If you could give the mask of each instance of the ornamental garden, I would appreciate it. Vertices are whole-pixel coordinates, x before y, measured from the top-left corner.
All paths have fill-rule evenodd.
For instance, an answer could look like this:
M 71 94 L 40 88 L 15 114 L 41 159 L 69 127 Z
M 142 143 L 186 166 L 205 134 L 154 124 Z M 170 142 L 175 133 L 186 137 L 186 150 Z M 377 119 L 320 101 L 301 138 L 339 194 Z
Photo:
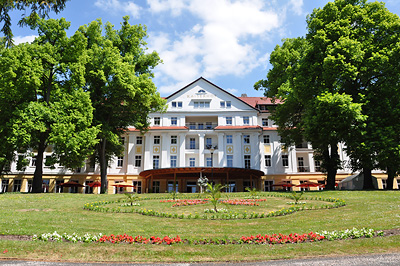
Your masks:
M 400 235 L 387 235 L 388 230 L 400 228 L 398 220 L 394 219 L 399 212 L 395 198 L 400 196 L 395 191 L 327 191 L 298 193 L 282 192 L 252 192 L 241 193 L 221 193 L 213 197 L 210 193 L 188 194 L 165 193 L 157 194 L 84 195 L 78 194 L 33 194 L 7 193 L 0 195 L 0 258 L 19 258 L 64 261 L 119 262 L 247 261 L 307 257 L 311 253 L 315 256 L 399 251 Z

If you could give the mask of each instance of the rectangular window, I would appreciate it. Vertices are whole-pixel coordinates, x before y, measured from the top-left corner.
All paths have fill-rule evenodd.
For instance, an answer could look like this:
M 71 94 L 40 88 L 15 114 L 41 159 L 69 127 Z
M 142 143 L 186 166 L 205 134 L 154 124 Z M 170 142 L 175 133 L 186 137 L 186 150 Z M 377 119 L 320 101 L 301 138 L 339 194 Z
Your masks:
M 195 167 L 195 158 L 189 158 L 189 166 L 191 167 Z
M 250 135 L 243 135 L 244 144 L 249 144 L 250 142 Z
M 226 117 L 226 125 L 232 125 L 232 117 Z
M 87 194 L 93 194 L 93 187 L 90 185 L 94 182 L 92 180 L 89 180 L 85 181 L 85 188 L 84 193 Z
M 153 158 L 153 169 L 158 169 L 159 167 L 159 157 L 158 155 L 154 155 Z
M 171 124 L 172 126 L 176 126 L 177 124 L 177 117 L 171 117 Z
M 133 181 L 133 187 L 134 185 L 133 190 L 133 192 L 135 192 L 139 194 L 143 191 L 141 191 L 142 186 L 142 182 L 140 181 Z
M 63 183 L 64 183 L 64 179 L 59 179 L 57 180 L 56 181 L 55 188 L 55 192 L 58 193 L 63 193 L 63 186 L 60 185 Z
M 179 183 L 177 180 L 174 184 L 174 181 L 168 181 L 168 185 L 167 190 L 169 192 L 171 192 L 175 190 L 175 192 L 178 192 L 179 184 Z
M 121 137 L 120 140 L 121 145 L 124 146 L 125 142 L 125 137 Z
M 203 130 L 204 128 L 204 124 L 202 123 L 198 123 L 198 128 L 199 130 Z
M 250 124 L 249 119 L 249 117 L 248 116 L 244 116 L 243 119 L 243 124 L 245 125 L 249 125 Z
M 141 155 L 137 155 L 136 157 L 135 155 L 135 167 L 141 167 L 141 160 L 142 156 Z
M 315 166 L 315 172 L 321 172 L 321 162 L 318 160 L 317 160 L 314 162 Z
M 178 102 L 178 104 L 177 102 L 178 108 L 182 108 L 182 102 Z
M 262 125 L 263 127 L 267 127 L 268 125 L 268 118 L 262 118 Z
M 251 168 L 251 159 L 250 155 L 244 155 L 244 168 L 249 169 Z
M 8 192 L 8 189 L 9 179 L 2 179 L 1 188 L 0 192 L 4 192 L 2 193 Z M 30 179 L 29 181 L 31 181 Z M 30 192 L 29 190 L 28 192 Z
M 172 102 L 171 105 L 174 109 L 175 108 L 177 107 L 177 103 L 176 102 Z
M 194 122 L 190 122 L 189 125 L 189 129 L 193 130 L 196 129 L 196 124 Z
M 119 156 L 117 160 L 117 167 L 123 167 L 123 166 L 124 157 L 123 156 Z
M 154 125 L 156 126 L 160 126 L 160 121 L 161 121 L 160 117 L 154 117 Z
M 34 157 L 32 157 L 31 163 L 31 167 L 36 167 L 36 160 L 37 160 L 36 156 Z
M 288 155 L 282 155 L 282 164 L 284 167 L 288 167 L 289 165 Z
M 226 101 L 226 106 L 227 108 L 231 108 L 231 101 Z
M 272 191 L 273 189 L 273 181 L 266 180 L 268 181 L 264 181 L 264 191 Z
M 207 157 L 206 160 L 206 166 L 208 167 L 212 167 L 212 158 L 211 157 Z
M 20 192 L 22 183 L 22 180 L 18 179 L 14 179 L 13 192 Z
M 136 143 L 137 145 L 141 145 L 143 141 L 143 137 L 141 136 L 137 136 L 136 139 Z
M 227 167 L 233 167 L 233 155 L 227 155 Z
M 206 128 L 207 130 L 212 129 L 212 122 L 206 122 Z
M 270 136 L 268 135 L 263 135 L 263 143 L 270 143 Z
M 152 190 L 153 188 L 153 193 L 160 193 L 160 181 L 153 181 L 153 186 Z
M 220 101 L 220 106 L 221 108 L 225 108 L 225 101 Z
M 161 140 L 161 136 L 154 136 L 154 144 L 160 144 Z
M 233 142 L 233 136 L 231 135 L 227 135 L 226 138 L 227 144 L 232 144 Z
M 196 149 L 196 143 L 195 138 L 190 138 L 189 143 L 190 146 L 189 149 Z
M 206 149 L 208 149 L 212 148 L 212 138 L 206 138 Z
M 206 108 L 210 108 L 210 102 L 208 101 L 194 101 L 194 108 L 202 108 L 200 109 Z
M 171 155 L 170 158 L 170 166 L 171 168 L 175 168 L 177 165 L 177 156 L 175 155 Z
M 271 165 L 271 155 L 265 155 L 265 167 L 270 167 Z
M 171 144 L 177 144 L 177 136 L 171 136 Z

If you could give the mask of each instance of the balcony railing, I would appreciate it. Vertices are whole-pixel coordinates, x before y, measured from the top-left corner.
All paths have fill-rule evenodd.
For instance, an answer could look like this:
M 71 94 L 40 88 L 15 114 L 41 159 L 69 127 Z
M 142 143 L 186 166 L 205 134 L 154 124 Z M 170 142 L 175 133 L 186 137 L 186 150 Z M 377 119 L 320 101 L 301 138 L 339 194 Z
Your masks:
M 299 166 L 298 168 L 298 172 L 310 172 L 310 170 L 308 166 Z
M 186 127 L 187 127 L 191 130 L 211 130 L 218 126 L 218 124 L 216 123 L 209 123 L 205 122 L 207 123 L 186 123 Z

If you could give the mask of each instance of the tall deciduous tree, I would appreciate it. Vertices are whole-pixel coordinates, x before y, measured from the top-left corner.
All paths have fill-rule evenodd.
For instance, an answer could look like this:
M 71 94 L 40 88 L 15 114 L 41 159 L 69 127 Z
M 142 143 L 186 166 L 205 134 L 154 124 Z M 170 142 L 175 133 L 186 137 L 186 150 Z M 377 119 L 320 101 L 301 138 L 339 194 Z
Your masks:
M 400 62 L 399 51 L 400 36 L 399 18 L 387 10 L 382 2 L 369 3 L 365 0 L 337 0 L 327 4 L 324 8 L 315 10 L 307 19 L 308 31 L 305 41 L 306 47 L 301 57 L 296 61 L 297 69 L 294 76 L 290 54 L 276 53 L 280 61 L 275 61 L 271 53 L 272 70 L 268 73 L 267 80 L 258 82 L 256 88 L 264 87 L 273 92 L 270 88 L 275 82 L 270 79 L 277 76 L 269 73 L 285 73 L 274 86 L 290 92 L 286 98 L 291 110 L 298 108 L 300 116 L 297 132 L 304 129 L 303 135 L 312 142 L 316 134 L 329 137 L 338 136 L 335 141 L 344 141 L 347 145 L 347 151 L 350 156 L 353 169 L 363 171 L 365 177 L 364 189 L 373 188 L 372 183 L 371 170 L 380 167 L 387 170 L 391 181 L 399 168 L 399 142 L 395 132 L 398 128 L 398 104 L 395 103 L 399 94 L 398 84 L 400 79 L 399 66 Z M 337 146 L 332 144 L 325 151 L 334 155 Z M 346 119 L 346 112 L 353 115 L 353 121 Z M 317 118 L 324 115 L 327 125 Z M 279 126 L 285 121 L 290 121 L 292 118 L 277 122 Z M 319 122 L 310 128 L 310 121 Z M 329 110 L 337 110 L 329 115 Z M 283 49 L 286 43 L 276 50 Z M 291 79 L 286 79 L 289 72 Z M 324 101 L 320 102 L 322 96 Z M 339 126 L 344 121 L 348 121 Z
M 142 131 L 149 127 L 148 114 L 153 111 L 162 111 L 164 107 L 164 101 L 160 96 L 151 78 L 153 77 L 152 71 L 155 66 L 161 62 L 157 52 L 146 53 L 146 44 L 144 40 L 147 36 L 145 27 L 141 25 L 129 25 L 129 17 L 124 17 L 120 30 L 115 30 L 109 22 L 103 27 L 101 20 L 94 21 L 87 26 L 83 26 L 79 29 L 87 38 L 87 47 L 89 58 L 86 64 L 86 79 L 85 90 L 89 92 L 94 110 L 93 125 L 100 126 L 100 131 L 97 137 L 99 142 L 96 148 L 96 157 L 100 164 L 101 178 L 101 193 L 105 193 L 107 182 L 107 169 L 112 155 L 120 156 L 122 151 L 120 139 L 123 133 L 130 125 Z
M 50 11 L 59 12 L 65 8 L 65 3 L 69 0 L 2 0 L 0 6 L 0 23 L 3 23 L 3 28 L 2 26 L 1 31 L 5 36 L 7 46 L 13 45 L 12 38 L 13 36 L 11 26 L 11 18 L 9 12 L 13 10 L 21 10 L 25 11 L 30 8 L 30 13 L 27 17 L 23 17 L 18 23 L 20 26 L 25 25 L 29 23 L 36 22 L 38 18 L 45 18 Z
M 80 166 L 96 143 L 97 128 L 91 126 L 93 109 L 90 101 L 89 94 L 83 91 L 84 77 L 84 65 L 87 59 L 86 50 L 86 40 L 82 33 L 78 32 L 68 39 L 66 31 L 70 24 L 63 19 L 57 20 L 47 20 L 39 19 L 33 27 L 37 27 L 39 36 L 32 44 L 23 44 L 7 49 L 3 49 L 0 58 L 0 96 L 8 101 L 1 103 L 0 110 L 7 109 L 10 116 L 7 122 L 8 129 L 12 129 L 9 141 L 20 150 L 25 150 L 29 148 L 36 154 L 36 168 L 34 174 L 31 192 L 38 193 L 42 192 L 42 181 L 44 154 L 47 147 L 52 146 L 52 157 L 46 159 L 46 165 L 52 166 L 57 162 L 66 167 L 72 168 Z

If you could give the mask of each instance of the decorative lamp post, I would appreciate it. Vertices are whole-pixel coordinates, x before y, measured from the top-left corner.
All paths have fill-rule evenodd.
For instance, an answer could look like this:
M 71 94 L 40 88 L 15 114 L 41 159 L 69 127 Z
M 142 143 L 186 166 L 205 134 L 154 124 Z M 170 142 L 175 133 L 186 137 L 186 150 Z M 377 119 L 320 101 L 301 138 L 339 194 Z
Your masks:
M 210 150 L 211 156 L 211 167 L 212 169 L 211 180 L 214 181 L 213 178 L 213 154 L 215 150 L 215 149 L 216 148 L 212 147 L 208 150 Z

